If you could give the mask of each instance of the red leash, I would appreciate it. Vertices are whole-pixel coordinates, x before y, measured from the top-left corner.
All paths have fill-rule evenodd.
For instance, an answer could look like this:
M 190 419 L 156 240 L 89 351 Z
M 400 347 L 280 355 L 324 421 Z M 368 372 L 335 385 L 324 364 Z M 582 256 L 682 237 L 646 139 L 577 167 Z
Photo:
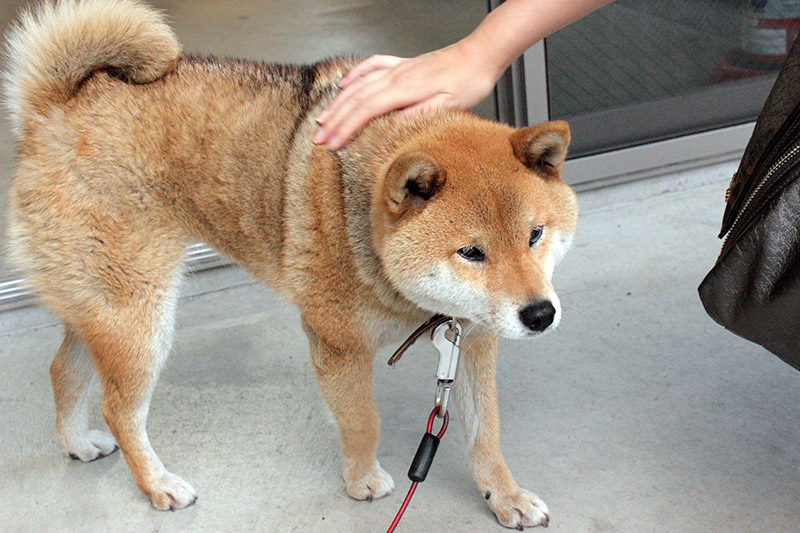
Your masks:
M 419 483 L 425 480 L 428 471 L 438 448 L 439 441 L 445 433 L 449 423 L 449 412 L 445 411 L 442 427 L 436 436 L 432 434 L 433 422 L 440 408 L 437 404 L 430 414 L 425 433 L 419 446 L 408 473 L 408 476 L 412 483 L 408 492 L 402 504 L 388 530 L 387 533 L 393 533 L 408 506 Z
M 401 506 L 387 532 L 388 533 L 394 532 L 402 517 L 418 485 L 418 482 L 412 482 L 409 490 Z

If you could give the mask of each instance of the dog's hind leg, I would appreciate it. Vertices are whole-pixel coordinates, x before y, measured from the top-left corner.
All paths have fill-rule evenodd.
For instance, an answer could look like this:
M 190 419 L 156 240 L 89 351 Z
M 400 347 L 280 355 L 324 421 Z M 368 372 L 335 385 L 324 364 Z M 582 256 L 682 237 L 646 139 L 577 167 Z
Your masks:
M 30 150 L 46 157 L 21 156 L 10 197 L 10 254 L 25 271 L 41 302 L 71 327 L 51 370 L 62 434 L 72 438 L 85 432 L 85 396 L 92 378 L 79 337 L 88 348 L 102 387 L 101 411 L 139 487 L 148 494 L 157 509 L 188 507 L 196 498 L 193 487 L 167 471 L 151 447 L 145 427 L 153 389 L 170 348 L 184 245 L 189 237 L 159 190 L 159 180 L 134 164 L 141 156 L 117 162 L 118 155 L 101 151 L 102 141 L 82 159 L 70 150 L 63 152 L 63 138 L 47 132 L 39 134 L 40 146 L 30 139 Z
M 118 447 L 113 437 L 104 432 L 89 429 L 88 416 L 88 403 L 91 386 L 95 382 L 97 374 L 88 348 L 74 327 L 65 324 L 64 339 L 50 367 L 50 373 L 55 399 L 57 418 L 57 427 L 59 438 L 67 450 L 71 458 L 83 461 L 92 461 L 114 452 Z
M 355 348 L 337 349 L 318 338 L 304 321 L 304 326 L 309 336 L 312 360 L 322 395 L 335 417 L 339 427 L 342 450 L 342 468 L 348 494 L 356 500 L 369 500 L 387 495 L 394 489 L 394 482 L 391 476 L 381 468 L 376 458 L 379 435 L 380 422 L 373 392 L 372 377 L 372 365 L 373 355 L 367 350 Z
M 139 286 L 122 307 L 118 307 L 97 322 L 84 324 L 82 332 L 93 355 L 103 389 L 101 408 L 106 421 L 120 446 L 123 455 L 139 488 L 149 495 L 153 506 L 160 510 L 178 509 L 193 504 L 197 494 L 191 485 L 167 471 L 150 444 L 146 429 L 146 422 L 153 390 L 170 348 L 174 326 L 174 315 L 179 274 L 173 273 L 173 279 L 163 286 L 155 281 L 147 286 Z

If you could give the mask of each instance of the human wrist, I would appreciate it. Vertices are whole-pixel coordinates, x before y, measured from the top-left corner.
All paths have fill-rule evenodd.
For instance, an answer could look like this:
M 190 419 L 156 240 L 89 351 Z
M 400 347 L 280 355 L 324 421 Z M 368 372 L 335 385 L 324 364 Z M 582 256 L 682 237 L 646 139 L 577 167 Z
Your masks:
M 494 83 L 503 73 L 513 60 L 515 56 L 511 56 L 500 47 L 496 41 L 480 33 L 474 32 L 452 45 L 464 61 L 472 67 L 473 74 L 479 77 L 489 77 Z

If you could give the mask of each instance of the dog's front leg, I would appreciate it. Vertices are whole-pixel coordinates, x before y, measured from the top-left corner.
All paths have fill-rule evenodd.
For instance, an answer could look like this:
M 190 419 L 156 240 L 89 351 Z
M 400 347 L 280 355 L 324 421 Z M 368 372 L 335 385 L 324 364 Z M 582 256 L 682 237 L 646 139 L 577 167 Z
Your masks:
M 394 489 L 394 482 L 391 476 L 381 468 L 376 458 L 380 426 L 380 422 L 373 393 L 372 374 L 372 364 L 374 353 L 358 345 L 335 347 L 320 339 L 306 327 L 309 338 L 313 364 L 323 398 L 333 413 L 339 426 L 342 449 L 342 467 L 347 493 L 357 500 L 369 500 L 387 495 Z
M 480 490 L 500 523 L 507 527 L 521 529 L 526 526 L 549 525 L 548 509 L 542 500 L 532 493 L 518 487 L 506 464 L 500 449 L 500 436 L 496 381 L 497 336 L 489 333 L 475 333 L 465 337 L 462 342 L 462 360 L 455 386 L 455 397 L 458 412 L 463 421 L 466 435 L 468 454 L 474 476 Z

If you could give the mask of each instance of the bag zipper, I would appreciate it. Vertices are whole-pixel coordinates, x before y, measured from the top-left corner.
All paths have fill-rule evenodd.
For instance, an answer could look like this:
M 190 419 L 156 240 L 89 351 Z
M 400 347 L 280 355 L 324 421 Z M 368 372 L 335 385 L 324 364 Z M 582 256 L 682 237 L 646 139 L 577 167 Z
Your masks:
M 778 149 L 781 142 L 787 135 L 792 127 L 798 125 L 800 117 L 800 105 L 797 105 L 790 113 L 778 130 L 772 137 L 762 153 L 761 157 L 750 175 L 755 177 L 760 172 L 762 168 L 769 160 L 772 153 Z M 744 209 L 742 206 L 742 198 L 745 198 L 744 190 L 736 197 L 734 205 L 730 206 L 731 212 L 737 212 L 736 220 Z M 739 173 L 737 172 L 733 177 L 726 193 L 726 204 L 728 203 L 732 190 L 733 182 Z M 728 227 L 721 235 L 729 234 L 733 227 L 735 220 Z M 749 198 L 760 188 L 761 184 L 760 182 L 752 192 L 746 197 Z M 793 138 L 788 144 L 790 146 L 798 140 Z
M 770 168 L 765 176 L 747 198 L 735 218 L 724 238 L 720 255 L 721 259 L 729 249 L 728 242 L 734 242 L 754 218 L 766 202 L 766 198 L 762 198 L 759 206 L 751 212 L 746 224 L 738 225 L 742 221 L 748 209 L 754 202 L 759 195 L 769 186 L 768 192 L 777 192 L 783 188 L 784 182 L 785 173 L 778 178 L 773 180 L 773 178 L 781 168 L 787 166 L 788 161 L 796 162 L 800 153 L 800 143 L 793 145 L 792 149 L 782 155 Z M 790 169 L 794 165 L 789 165 Z M 765 196 L 769 197 L 769 193 Z

